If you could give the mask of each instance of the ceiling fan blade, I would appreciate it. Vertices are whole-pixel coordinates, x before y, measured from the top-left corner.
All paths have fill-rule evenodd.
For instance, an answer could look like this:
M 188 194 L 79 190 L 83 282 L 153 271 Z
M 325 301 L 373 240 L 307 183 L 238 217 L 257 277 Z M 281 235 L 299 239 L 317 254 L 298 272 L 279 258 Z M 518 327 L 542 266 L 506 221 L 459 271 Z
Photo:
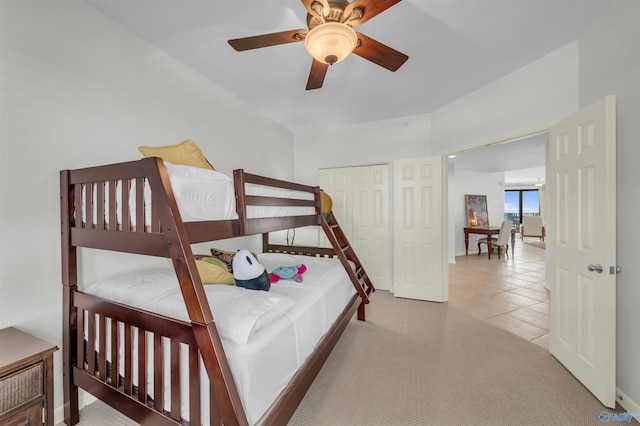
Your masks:
M 344 16 L 346 17 L 350 16 L 352 12 L 355 8 L 359 8 L 363 10 L 362 17 L 358 19 L 348 20 L 344 23 L 354 26 L 358 26 L 373 18 L 401 1 L 402 0 L 354 0 L 345 7 L 344 12 Z
M 306 90 L 312 90 L 317 89 L 322 87 L 325 76 L 329 65 L 325 63 L 313 59 L 313 60 L 308 80 Z
M 298 30 L 292 30 L 268 34 L 228 40 L 228 42 L 236 51 L 242 51 L 290 43 L 303 41 L 308 31 L 307 29 L 300 29 Z
M 354 49 L 353 53 L 391 71 L 395 71 L 407 61 L 409 57 L 408 56 L 385 45 L 361 33 L 357 33 L 358 38 L 360 41 L 359 45 Z

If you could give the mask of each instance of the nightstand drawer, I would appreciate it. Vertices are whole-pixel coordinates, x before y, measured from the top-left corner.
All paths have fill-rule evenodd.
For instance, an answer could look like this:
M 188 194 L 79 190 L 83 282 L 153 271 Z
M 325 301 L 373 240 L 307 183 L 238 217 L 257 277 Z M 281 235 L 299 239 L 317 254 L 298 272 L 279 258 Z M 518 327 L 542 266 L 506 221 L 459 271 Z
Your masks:
M 1 415 L 44 394 L 43 383 L 44 368 L 42 362 L 38 363 L 10 375 L 0 378 L 0 415 Z
M 9 417 L 2 421 L 2 426 L 36 426 L 44 424 L 43 415 L 43 403 L 40 404 L 34 405 L 28 408 Z

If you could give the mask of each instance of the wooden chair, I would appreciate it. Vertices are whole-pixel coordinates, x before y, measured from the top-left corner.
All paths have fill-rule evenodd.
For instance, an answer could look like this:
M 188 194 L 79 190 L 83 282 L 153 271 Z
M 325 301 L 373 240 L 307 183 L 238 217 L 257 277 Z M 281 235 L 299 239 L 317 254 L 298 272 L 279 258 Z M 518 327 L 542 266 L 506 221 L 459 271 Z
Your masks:
M 543 218 L 540 216 L 526 216 L 522 218 L 522 225 L 520 231 L 522 240 L 525 237 L 537 237 L 544 241 L 545 237 L 545 228 L 543 222 Z
M 491 243 L 492 247 L 497 247 L 499 260 L 503 249 L 508 259 L 508 253 L 509 243 L 511 236 L 511 231 L 513 222 L 510 220 L 504 220 L 501 225 L 500 231 L 497 238 L 491 237 Z M 478 240 L 478 255 L 482 254 L 481 253 L 481 244 L 486 244 L 488 247 L 488 237 L 486 238 L 482 238 Z

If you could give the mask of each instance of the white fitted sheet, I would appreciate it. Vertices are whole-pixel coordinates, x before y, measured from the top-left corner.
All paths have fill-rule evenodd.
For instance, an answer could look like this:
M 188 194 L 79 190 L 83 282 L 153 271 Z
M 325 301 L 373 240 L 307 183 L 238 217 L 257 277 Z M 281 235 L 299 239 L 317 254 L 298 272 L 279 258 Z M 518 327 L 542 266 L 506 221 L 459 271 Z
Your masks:
M 319 258 L 281 254 L 262 254 L 257 257 L 269 272 L 279 266 L 294 266 L 303 263 L 307 266 L 302 283 L 286 280 L 272 284 L 269 292 L 249 290 L 238 287 L 219 285 L 204 285 L 205 289 L 244 408 L 250 424 L 255 423 L 275 400 L 310 354 L 344 308 L 356 291 L 338 259 Z M 85 292 L 137 307 L 188 321 L 185 304 L 179 291 L 175 273 L 170 269 L 154 269 L 120 276 L 116 279 L 103 280 L 88 287 Z M 266 302 L 274 311 L 268 320 L 263 318 L 262 327 L 255 327 L 245 342 L 231 337 L 225 328 L 233 326 L 238 319 L 231 319 L 224 314 L 234 314 L 233 309 L 228 309 L 228 300 L 234 300 L 239 311 L 248 302 L 260 307 Z M 208 424 L 208 380 L 202 380 L 203 423 Z M 182 394 L 183 416 L 188 412 L 188 394 Z M 167 387 L 165 391 L 165 405 L 170 407 L 170 391 Z M 186 379 L 188 368 L 185 361 L 182 366 L 182 377 Z M 153 374 L 148 374 L 150 381 L 148 388 L 152 389 Z M 187 392 L 187 386 L 183 386 L 183 392 Z M 232 295 L 239 292 L 238 298 Z M 169 373 L 167 365 L 165 372 Z

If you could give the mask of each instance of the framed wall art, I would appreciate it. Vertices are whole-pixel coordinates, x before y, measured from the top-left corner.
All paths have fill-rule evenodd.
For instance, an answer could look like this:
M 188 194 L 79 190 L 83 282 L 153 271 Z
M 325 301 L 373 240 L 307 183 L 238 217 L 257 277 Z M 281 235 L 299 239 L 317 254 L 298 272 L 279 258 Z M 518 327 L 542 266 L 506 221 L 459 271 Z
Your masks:
M 488 212 L 486 195 L 475 195 L 465 194 L 465 200 L 467 216 L 467 222 L 469 227 L 489 226 Z

